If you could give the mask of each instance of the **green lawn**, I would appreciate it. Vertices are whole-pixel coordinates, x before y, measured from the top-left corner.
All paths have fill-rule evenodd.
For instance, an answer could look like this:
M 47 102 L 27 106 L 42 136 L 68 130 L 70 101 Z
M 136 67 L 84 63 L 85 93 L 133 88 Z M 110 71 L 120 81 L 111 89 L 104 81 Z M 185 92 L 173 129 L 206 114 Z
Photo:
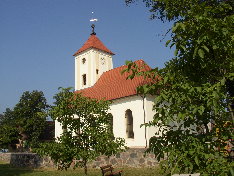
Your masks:
M 77 168 L 79 169 L 64 171 L 59 171 L 51 169 L 30 169 L 14 168 L 9 165 L 10 164 L 0 162 L 0 176 L 82 176 L 85 174 L 84 173 L 83 169 Z M 133 168 L 119 168 L 115 170 L 123 170 L 123 176 L 160 176 L 158 168 L 137 168 L 139 169 Z M 101 170 L 99 169 L 89 169 L 88 172 L 88 176 L 101 176 Z

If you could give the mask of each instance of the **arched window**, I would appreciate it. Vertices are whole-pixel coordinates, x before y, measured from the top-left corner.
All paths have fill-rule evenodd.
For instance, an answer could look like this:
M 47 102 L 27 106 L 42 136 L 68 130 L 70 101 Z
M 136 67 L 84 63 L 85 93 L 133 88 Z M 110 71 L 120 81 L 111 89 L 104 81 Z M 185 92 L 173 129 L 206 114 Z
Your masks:
M 133 124 L 133 120 L 132 111 L 129 109 L 128 108 L 125 112 L 126 126 L 126 134 L 127 138 L 134 138 Z
M 83 81 L 83 85 L 86 85 L 86 74 L 83 74 L 82 77 Z

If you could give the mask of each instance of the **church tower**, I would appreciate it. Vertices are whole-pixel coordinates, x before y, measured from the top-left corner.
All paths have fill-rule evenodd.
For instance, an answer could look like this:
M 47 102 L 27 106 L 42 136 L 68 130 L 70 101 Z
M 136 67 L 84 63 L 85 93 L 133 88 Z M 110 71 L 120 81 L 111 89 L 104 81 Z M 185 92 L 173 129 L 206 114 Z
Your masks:
M 102 74 L 107 71 L 113 69 L 113 65 L 112 56 L 114 55 L 100 40 L 96 35 L 94 31 L 95 24 L 92 25 L 93 30 L 88 39 L 80 49 L 73 55 L 75 58 L 75 90 L 78 90 L 90 87 L 94 85 Z

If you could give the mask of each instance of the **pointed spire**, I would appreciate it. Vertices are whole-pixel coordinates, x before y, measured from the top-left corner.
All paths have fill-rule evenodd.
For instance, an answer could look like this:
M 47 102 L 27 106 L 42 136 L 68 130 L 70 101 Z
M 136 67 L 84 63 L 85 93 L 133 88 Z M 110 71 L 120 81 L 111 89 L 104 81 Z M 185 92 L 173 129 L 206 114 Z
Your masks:
M 89 22 L 92 22 L 91 29 L 92 27 L 92 33 L 91 33 L 89 38 L 84 44 L 73 56 L 75 56 L 80 53 L 90 48 L 92 48 L 103 51 L 104 52 L 111 54 L 109 55 L 114 55 L 114 53 L 107 48 L 100 40 L 96 35 L 95 28 L 95 24 L 93 24 L 99 20 L 95 18 L 93 18 L 89 20 L 91 21 Z M 93 11 L 92 14 L 94 13 Z
M 73 56 L 75 56 L 80 53 L 84 51 L 90 49 L 88 48 L 92 48 L 103 51 L 104 52 L 108 53 L 112 55 L 114 55 L 114 53 L 107 48 L 100 40 L 95 34 L 91 34 L 87 41 L 84 44 Z

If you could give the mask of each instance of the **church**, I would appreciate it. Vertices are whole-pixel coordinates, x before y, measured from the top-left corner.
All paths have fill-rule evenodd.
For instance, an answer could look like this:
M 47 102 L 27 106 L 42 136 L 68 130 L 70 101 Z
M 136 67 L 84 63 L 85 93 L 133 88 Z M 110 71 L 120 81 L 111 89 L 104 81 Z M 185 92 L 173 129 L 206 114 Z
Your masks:
M 112 116 L 113 133 L 115 137 L 125 138 L 126 146 L 130 147 L 147 147 L 149 143 L 149 139 L 153 136 L 158 129 L 155 127 L 139 127 L 143 124 L 153 120 L 154 113 L 153 109 L 154 96 L 142 96 L 137 94 L 136 88 L 141 85 L 148 83 L 143 77 L 136 77 L 132 80 L 126 79 L 129 73 L 120 74 L 122 73 L 120 72 L 128 66 L 124 65 L 113 69 L 113 59 L 114 53 L 106 47 L 98 37 L 94 31 L 94 25 L 92 25 L 93 30 L 88 39 L 80 49 L 73 55 L 75 60 L 75 91 L 80 93 L 84 96 L 97 99 L 104 99 L 113 101 L 110 107 L 109 112 Z M 55 138 L 59 137 L 62 132 L 62 126 L 55 120 Z M 139 66 L 143 65 L 146 70 L 152 69 L 142 60 L 138 60 L 134 62 Z

